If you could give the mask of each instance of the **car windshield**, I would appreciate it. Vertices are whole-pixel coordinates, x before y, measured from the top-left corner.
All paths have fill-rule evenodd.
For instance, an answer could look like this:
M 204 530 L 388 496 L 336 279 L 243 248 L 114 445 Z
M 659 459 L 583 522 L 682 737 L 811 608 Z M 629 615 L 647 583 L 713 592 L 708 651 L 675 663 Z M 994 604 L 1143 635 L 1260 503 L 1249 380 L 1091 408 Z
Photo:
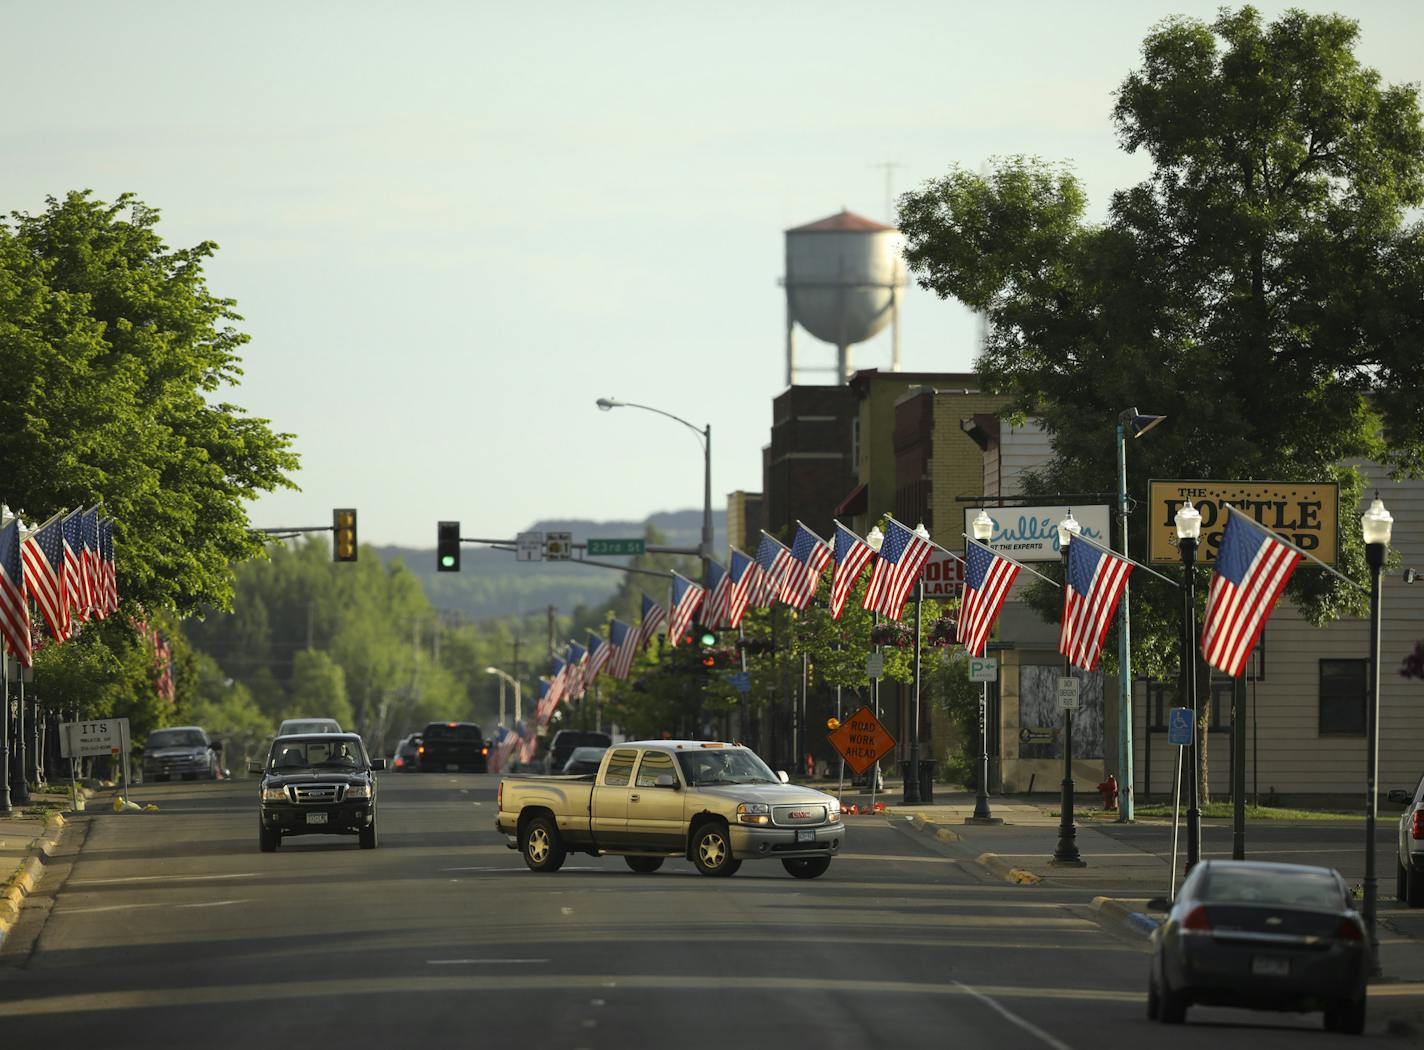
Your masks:
M 735 748 L 719 749 L 702 749 L 678 752 L 677 757 L 685 778 L 690 785 L 777 783 L 781 782 L 754 753 L 745 749 Z
M 1340 909 L 1344 904 L 1339 887 L 1334 878 L 1327 872 L 1255 868 L 1229 868 L 1213 867 L 1208 873 L 1206 883 L 1199 894 L 1203 901 L 1218 903 L 1259 903 L 1274 906 L 1294 906 L 1319 909 Z
M 319 768 L 330 769 L 364 769 L 367 765 L 364 753 L 357 741 L 349 739 L 325 740 L 310 739 L 306 740 L 281 739 L 274 743 L 269 768 L 281 771 Z
M 162 730 L 154 732 L 148 738 L 146 747 L 150 749 L 181 747 L 205 747 L 207 743 L 202 732 L 190 729 L 184 730 Z

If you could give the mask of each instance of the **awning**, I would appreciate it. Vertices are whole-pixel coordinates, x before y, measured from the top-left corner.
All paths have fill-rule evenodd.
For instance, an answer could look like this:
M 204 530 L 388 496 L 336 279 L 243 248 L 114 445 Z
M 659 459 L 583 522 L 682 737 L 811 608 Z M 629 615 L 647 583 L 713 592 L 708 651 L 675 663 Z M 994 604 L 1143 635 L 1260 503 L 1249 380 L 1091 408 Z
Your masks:
M 866 513 L 868 505 L 867 483 L 861 483 L 855 487 L 849 495 L 833 509 L 833 517 L 849 517 Z

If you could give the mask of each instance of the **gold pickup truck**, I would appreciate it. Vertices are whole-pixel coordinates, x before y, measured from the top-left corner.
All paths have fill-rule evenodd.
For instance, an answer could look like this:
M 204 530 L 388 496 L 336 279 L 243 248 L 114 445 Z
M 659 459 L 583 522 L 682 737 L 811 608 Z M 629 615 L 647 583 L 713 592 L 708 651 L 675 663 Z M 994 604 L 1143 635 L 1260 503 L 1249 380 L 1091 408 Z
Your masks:
M 785 773 L 773 773 L 754 752 L 743 746 L 719 742 L 658 740 L 623 743 L 609 748 L 597 773 L 583 776 L 507 776 L 499 783 L 496 827 L 535 873 L 558 871 L 570 852 L 623 856 L 633 872 L 654 873 L 668 857 L 689 859 L 704 876 L 731 876 L 744 860 L 778 859 L 795 878 L 814 878 L 824 873 L 847 837 L 837 798 L 819 791 L 789 784 Z

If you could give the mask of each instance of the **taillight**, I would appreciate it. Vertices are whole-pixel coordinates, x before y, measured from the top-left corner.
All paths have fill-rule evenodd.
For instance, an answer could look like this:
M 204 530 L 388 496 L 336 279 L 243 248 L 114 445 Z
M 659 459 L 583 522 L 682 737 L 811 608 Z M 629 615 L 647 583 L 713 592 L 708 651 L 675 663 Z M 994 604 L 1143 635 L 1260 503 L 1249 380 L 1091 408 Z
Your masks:
M 487 746 L 482 748 L 482 756 L 487 756 L 489 752 L 489 748 Z
M 420 746 L 418 749 L 418 753 L 420 754 L 424 754 L 426 750 L 424 746 Z
M 1342 919 L 1334 934 L 1336 940 L 1359 942 L 1363 940 L 1363 935 L 1358 925 L 1350 919 Z
M 1184 919 L 1182 923 L 1182 929 L 1198 931 L 1210 931 L 1212 927 L 1206 908 L 1202 905 L 1197 905 Z
M 1415 810 L 1412 816 L 1412 836 L 1415 840 L 1424 839 L 1424 810 Z
M 503 809 L 502 801 L 503 795 L 503 782 L 502 779 L 498 786 L 497 793 L 497 808 L 501 810 Z

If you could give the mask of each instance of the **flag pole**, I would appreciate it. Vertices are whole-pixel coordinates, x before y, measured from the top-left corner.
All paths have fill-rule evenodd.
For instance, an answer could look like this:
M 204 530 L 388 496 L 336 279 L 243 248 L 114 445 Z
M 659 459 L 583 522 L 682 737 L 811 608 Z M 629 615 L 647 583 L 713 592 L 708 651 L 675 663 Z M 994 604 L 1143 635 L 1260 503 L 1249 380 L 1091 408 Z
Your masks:
M 1222 504 L 1229 512 L 1237 514 L 1248 520 L 1251 524 L 1265 532 L 1278 542 L 1324 569 L 1329 573 L 1345 583 L 1366 594 L 1370 593 L 1369 589 L 1339 572 L 1315 555 L 1291 542 L 1246 513 L 1227 503 Z
M 813 536 L 817 541 L 826 546 L 830 546 L 830 544 L 814 531 L 810 529 L 798 518 L 796 521 L 797 526 Z M 837 522 L 833 521 L 834 524 L 840 524 Z
M 1005 560 L 1024 570 L 1055 587 L 1061 587 L 1059 583 L 1030 568 L 1027 564 L 1020 562 L 996 550 L 992 547 L 973 538 L 966 534 L 962 534 L 967 542 L 983 549 L 995 556 Z

